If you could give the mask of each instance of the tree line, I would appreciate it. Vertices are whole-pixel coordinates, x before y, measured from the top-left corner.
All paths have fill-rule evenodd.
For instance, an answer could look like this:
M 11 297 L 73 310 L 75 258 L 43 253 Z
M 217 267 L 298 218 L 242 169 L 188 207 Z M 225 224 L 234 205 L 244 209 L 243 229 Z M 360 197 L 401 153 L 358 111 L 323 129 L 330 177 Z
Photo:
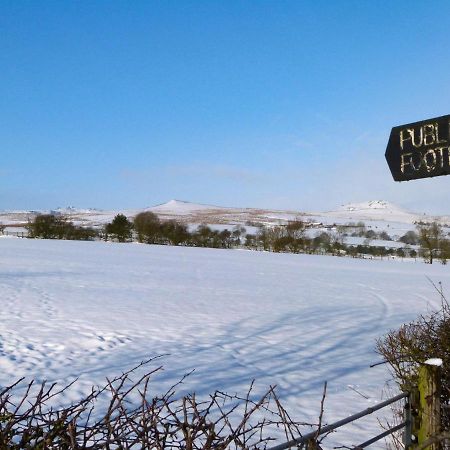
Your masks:
M 76 225 L 62 215 L 46 214 L 37 215 L 27 226 L 28 236 L 32 238 L 86 240 L 102 239 L 106 241 L 129 242 L 135 240 L 141 243 L 165 245 L 177 245 L 216 248 L 228 248 L 243 247 L 248 249 L 278 252 L 343 255 L 353 256 L 366 255 L 374 257 L 396 256 L 401 258 L 422 256 L 428 263 L 432 263 L 436 258 L 445 264 L 450 257 L 450 243 L 441 226 L 435 222 L 431 223 L 418 223 L 415 231 L 409 230 L 398 241 L 406 244 L 404 248 L 391 248 L 380 245 L 371 245 L 372 239 L 393 240 L 385 231 L 377 232 L 366 229 L 364 223 L 351 224 L 335 226 L 331 232 L 322 231 L 312 237 L 308 231 L 312 224 L 299 220 L 292 220 L 285 225 L 271 226 L 258 225 L 256 233 L 248 233 L 242 225 L 237 225 L 230 229 L 216 230 L 203 223 L 191 232 L 187 225 L 176 220 L 161 220 L 154 212 L 146 211 L 136 215 L 132 221 L 123 214 L 117 214 L 112 221 L 99 229 Z M 364 243 L 358 245 L 346 243 L 347 236 L 365 237 Z M 408 245 L 420 245 L 419 253 Z
M 105 240 L 115 240 L 119 242 L 126 242 L 135 239 L 141 243 L 167 245 L 177 245 L 218 248 L 231 248 L 240 245 L 240 240 L 246 229 L 240 226 L 235 226 L 231 231 L 227 229 L 221 230 L 215 230 L 206 225 L 200 225 L 195 231 L 191 232 L 186 224 L 181 223 L 173 219 L 164 221 L 160 220 L 156 214 L 147 211 L 137 214 L 132 222 L 127 217 L 122 214 L 116 215 L 112 221 L 105 226 L 102 236 Z
M 91 227 L 82 227 L 74 224 L 66 218 L 64 216 L 51 214 L 40 214 L 35 217 L 33 221 L 29 221 L 26 227 L 28 232 L 28 237 L 32 238 L 55 239 L 80 240 L 92 240 L 98 237 L 98 231 Z
M 189 231 L 188 226 L 175 220 L 161 221 L 153 212 L 143 212 L 136 215 L 132 222 L 123 214 L 117 214 L 112 221 L 99 229 L 76 225 L 63 216 L 52 214 L 42 214 L 29 221 L 26 227 L 30 238 L 77 240 L 91 240 L 102 239 L 106 241 L 129 242 L 136 240 L 141 243 L 167 245 L 178 245 L 219 248 L 231 248 L 240 245 L 241 239 L 246 231 L 244 227 L 237 225 L 231 230 L 215 230 L 206 225 L 201 225 L 193 232 Z

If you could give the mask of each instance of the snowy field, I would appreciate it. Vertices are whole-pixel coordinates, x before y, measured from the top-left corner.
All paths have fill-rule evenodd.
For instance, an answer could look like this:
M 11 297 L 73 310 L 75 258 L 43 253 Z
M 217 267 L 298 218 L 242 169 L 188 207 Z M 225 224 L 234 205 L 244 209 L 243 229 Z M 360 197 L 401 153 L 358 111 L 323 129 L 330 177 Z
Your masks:
M 330 422 L 367 407 L 393 392 L 385 390 L 389 375 L 385 366 L 368 367 L 381 359 L 373 352 L 377 337 L 439 304 L 439 298 L 426 277 L 449 287 L 449 268 L 438 264 L 432 266 L 412 261 L 385 261 L 247 251 L 187 248 L 94 242 L 54 241 L 0 238 L 0 386 L 23 376 L 66 383 L 80 376 L 75 388 L 66 394 L 68 400 L 74 399 L 93 384 L 102 383 L 105 377 L 119 374 L 147 357 L 163 354 L 164 371 L 154 382 L 154 394 L 162 391 L 191 369 L 196 370 L 181 387 L 181 391 L 195 391 L 203 397 L 216 389 L 244 394 L 252 380 L 256 378 L 256 390 L 260 393 L 275 383 L 286 408 L 296 420 L 315 421 L 319 412 L 323 382 L 327 380 L 326 420 Z M 346 428 L 334 436 L 331 442 L 348 445 L 360 443 L 380 430 L 374 418 Z

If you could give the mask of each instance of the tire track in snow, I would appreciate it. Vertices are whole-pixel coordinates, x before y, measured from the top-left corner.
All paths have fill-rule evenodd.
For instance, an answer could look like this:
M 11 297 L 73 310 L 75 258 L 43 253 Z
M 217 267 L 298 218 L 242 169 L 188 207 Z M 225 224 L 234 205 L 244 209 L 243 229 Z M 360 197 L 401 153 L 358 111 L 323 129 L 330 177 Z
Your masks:
M 326 375 L 330 366 L 339 364 L 342 368 L 335 373 L 334 380 L 368 367 L 370 362 L 366 345 L 368 335 L 378 336 L 381 330 L 385 328 L 391 314 L 391 310 L 385 297 L 375 292 L 370 292 L 365 298 L 365 307 L 359 314 L 357 305 L 352 306 L 356 310 L 349 313 L 348 307 L 339 311 L 335 310 L 324 316 L 323 309 L 315 313 L 313 307 L 307 314 L 303 313 L 275 319 L 264 326 L 254 331 L 241 340 L 232 340 L 225 348 L 238 363 L 251 369 L 252 376 L 265 375 L 283 382 L 279 383 L 295 395 L 301 392 L 314 390 L 323 383 L 321 375 L 330 380 Z M 360 362 L 355 362 L 354 354 L 359 352 L 367 356 Z M 283 336 L 287 344 L 285 349 L 277 336 Z M 302 386 L 293 392 L 292 385 Z M 319 378 L 321 380 L 313 383 L 309 380 Z M 352 316 L 352 323 L 348 322 L 348 316 Z M 365 291 L 374 290 L 364 286 Z M 376 308 L 372 307 L 375 300 Z M 308 339 L 308 333 L 313 337 Z M 293 345 L 293 340 L 299 344 Z M 368 317 L 367 310 L 371 312 Z

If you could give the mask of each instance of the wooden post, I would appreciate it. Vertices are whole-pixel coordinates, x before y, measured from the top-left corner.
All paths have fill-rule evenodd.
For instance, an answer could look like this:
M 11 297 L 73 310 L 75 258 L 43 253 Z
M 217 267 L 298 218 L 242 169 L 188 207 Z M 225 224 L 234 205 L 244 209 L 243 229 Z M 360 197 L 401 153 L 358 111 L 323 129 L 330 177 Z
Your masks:
M 412 425 L 412 433 L 416 438 L 414 444 L 411 448 L 423 448 L 423 445 L 428 439 L 432 438 L 441 432 L 440 399 L 441 377 L 441 366 L 424 364 L 419 368 L 418 391 L 416 394 L 412 393 L 413 410 L 415 414 Z M 440 443 L 433 443 L 424 447 L 428 450 L 437 450 L 441 448 Z
M 322 448 L 317 442 L 315 439 L 310 439 L 306 444 L 306 450 L 322 450 Z

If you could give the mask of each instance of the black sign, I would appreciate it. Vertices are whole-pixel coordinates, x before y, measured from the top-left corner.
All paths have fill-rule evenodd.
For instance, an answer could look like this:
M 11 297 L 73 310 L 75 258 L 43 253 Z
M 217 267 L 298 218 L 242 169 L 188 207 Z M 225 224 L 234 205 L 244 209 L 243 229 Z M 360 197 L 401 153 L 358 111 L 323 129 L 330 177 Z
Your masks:
M 450 115 L 448 115 L 423 121 L 399 126 L 392 128 L 388 144 L 386 150 L 385 156 L 393 177 L 395 181 L 406 181 L 416 179 L 450 174 Z

